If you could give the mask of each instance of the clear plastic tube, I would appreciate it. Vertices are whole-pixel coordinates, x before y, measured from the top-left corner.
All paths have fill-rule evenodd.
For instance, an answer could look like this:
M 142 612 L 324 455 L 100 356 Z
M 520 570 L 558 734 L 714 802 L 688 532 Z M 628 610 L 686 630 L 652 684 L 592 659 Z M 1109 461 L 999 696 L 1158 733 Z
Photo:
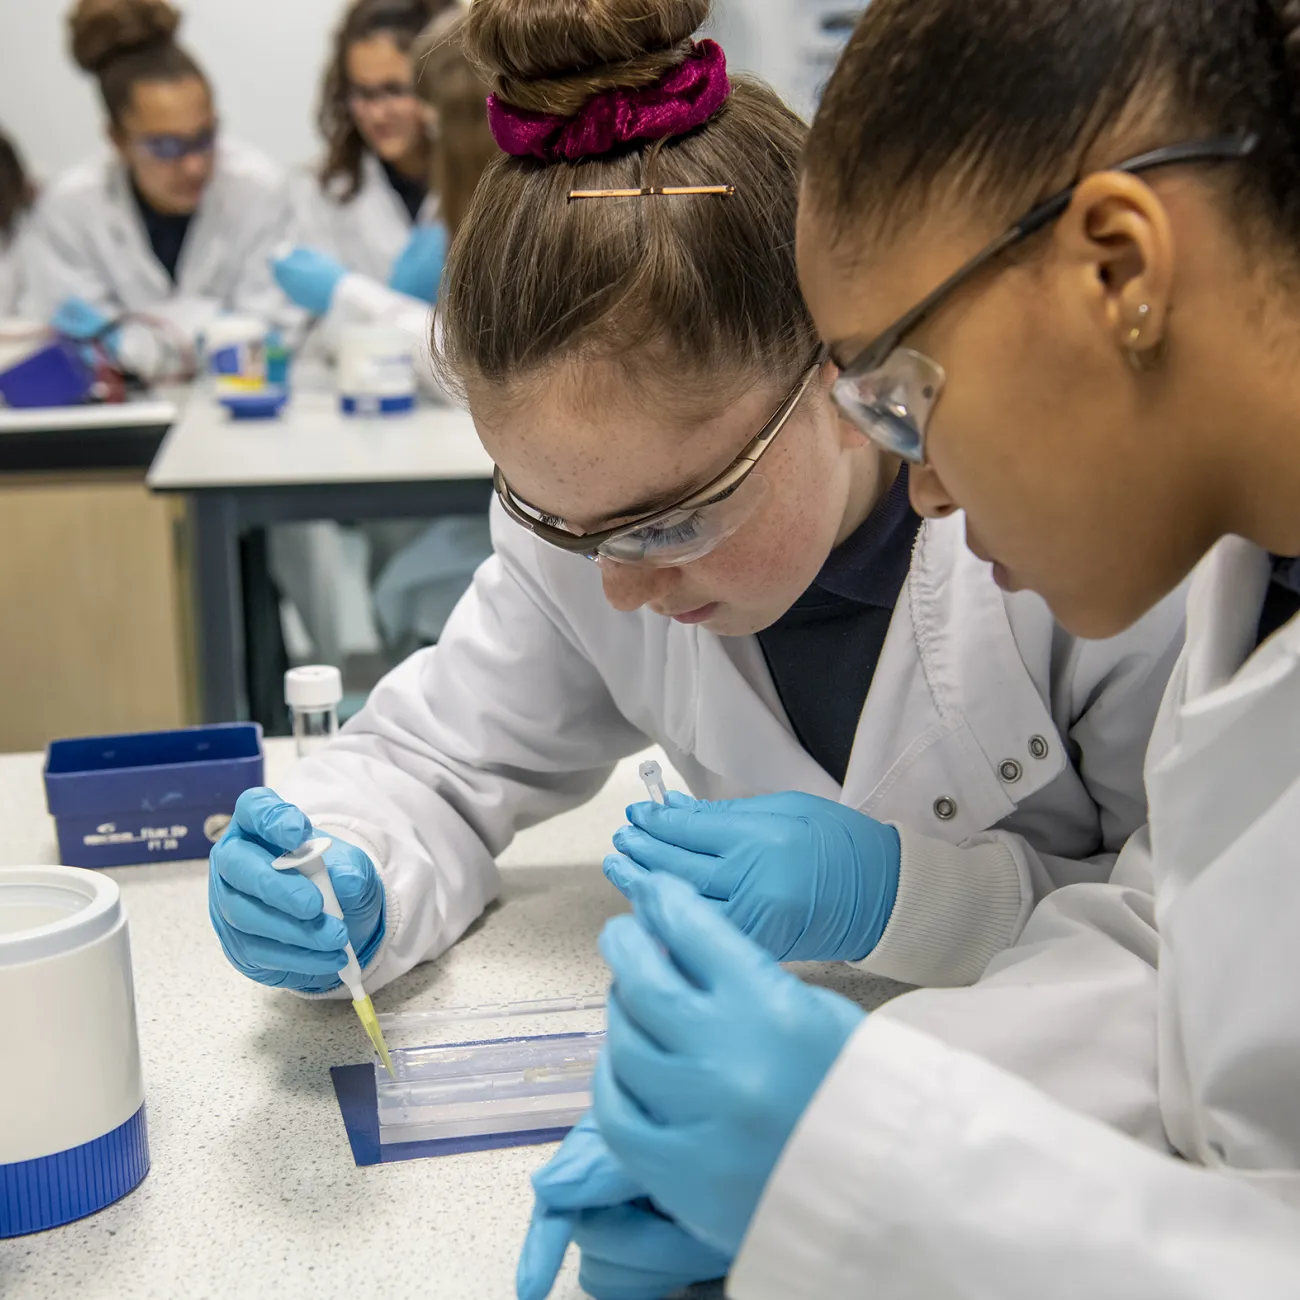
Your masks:
M 318 709 L 292 708 L 293 732 L 299 757 L 307 757 L 318 752 L 331 742 L 339 730 L 338 712 L 336 708 Z

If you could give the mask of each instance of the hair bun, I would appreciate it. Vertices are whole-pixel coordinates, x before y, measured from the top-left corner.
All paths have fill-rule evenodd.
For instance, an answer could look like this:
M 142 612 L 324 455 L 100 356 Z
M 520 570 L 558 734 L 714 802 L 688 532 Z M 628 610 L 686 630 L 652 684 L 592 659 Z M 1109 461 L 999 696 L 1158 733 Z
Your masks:
M 72 56 L 81 68 L 92 74 L 99 74 L 116 59 L 139 48 L 172 41 L 181 21 L 181 14 L 166 0 L 78 0 L 68 19 Z
M 593 95 L 615 88 L 635 89 L 652 84 L 686 59 L 693 35 L 709 16 L 710 0 L 474 0 L 466 17 L 465 48 L 501 101 L 524 110 L 561 116 L 574 116 Z

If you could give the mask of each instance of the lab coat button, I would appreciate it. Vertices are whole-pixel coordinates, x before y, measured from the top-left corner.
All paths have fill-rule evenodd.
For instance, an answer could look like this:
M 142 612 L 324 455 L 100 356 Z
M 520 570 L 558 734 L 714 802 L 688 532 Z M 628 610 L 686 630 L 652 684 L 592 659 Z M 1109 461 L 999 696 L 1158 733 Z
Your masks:
M 1021 764 L 1013 759 L 1006 759 L 999 765 L 999 775 L 1004 783 L 1013 784 L 1021 778 L 1023 771 Z
M 1039 735 L 1036 735 L 1030 738 L 1028 746 L 1030 754 L 1033 758 L 1041 760 L 1045 758 L 1049 751 L 1049 745 L 1045 738 Z
M 942 821 L 947 821 L 953 819 L 958 811 L 956 802 L 950 797 L 942 796 L 934 802 L 933 809 L 935 816 Z

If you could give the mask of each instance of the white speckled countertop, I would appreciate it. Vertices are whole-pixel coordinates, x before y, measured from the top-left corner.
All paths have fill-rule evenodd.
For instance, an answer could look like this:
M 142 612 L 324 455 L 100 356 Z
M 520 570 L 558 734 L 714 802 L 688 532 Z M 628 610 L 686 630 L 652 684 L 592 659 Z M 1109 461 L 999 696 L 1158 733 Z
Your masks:
M 229 968 L 207 921 L 205 862 L 116 869 L 130 921 L 150 1130 L 152 1171 L 137 1191 L 93 1217 L 41 1234 L 0 1242 L 0 1295 L 6 1300 L 216 1300 L 354 1300 L 416 1296 L 440 1300 L 507 1300 L 531 1204 L 528 1176 L 554 1148 L 534 1147 L 356 1168 L 328 1075 L 329 1066 L 367 1060 L 367 1045 L 348 1004 L 309 1002 L 257 986 Z M 524 833 L 503 858 L 502 900 L 442 960 L 416 969 L 377 995 L 380 1011 L 601 992 L 608 980 L 594 943 L 605 920 L 626 906 L 598 871 L 625 804 L 643 795 L 634 759 L 624 763 L 601 795 L 584 808 Z M 57 862 L 54 829 L 45 811 L 40 755 L 0 756 L 0 866 Z M 817 979 L 873 1006 L 894 990 L 848 968 L 819 969 Z M 294 760 L 291 741 L 267 744 L 267 780 L 272 786 Z M 558 1300 L 581 1297 L 573 1259 L 553 1295 Z

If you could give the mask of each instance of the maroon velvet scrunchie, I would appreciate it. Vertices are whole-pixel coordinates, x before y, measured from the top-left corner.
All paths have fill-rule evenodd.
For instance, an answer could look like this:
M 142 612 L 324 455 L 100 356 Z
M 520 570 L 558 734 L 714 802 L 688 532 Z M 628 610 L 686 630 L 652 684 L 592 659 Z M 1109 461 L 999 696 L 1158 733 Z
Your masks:
M 548 162 L 562 161 L 575 162 L 608 154 L 619 145 L 638 140 L 650 140 L 680 135 L 706 122 L 724 104 L 730 92 L 724 51 L 715 41 L 700 40 L 686 60 L 653 85 L 636 90 L 614 89 L 595 95 L 574 118 L 536 113 L 509 106 L 492 94 L 487 101 L 489 123 L 496 142 L 505 153 L 516 156 L 533 156 Z

